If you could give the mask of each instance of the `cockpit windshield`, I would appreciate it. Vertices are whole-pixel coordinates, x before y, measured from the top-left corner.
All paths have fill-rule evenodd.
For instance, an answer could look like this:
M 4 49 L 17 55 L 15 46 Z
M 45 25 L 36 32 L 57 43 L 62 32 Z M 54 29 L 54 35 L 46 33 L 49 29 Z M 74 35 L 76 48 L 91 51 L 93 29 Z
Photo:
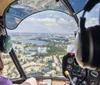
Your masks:
M 62 60 L 63 56 L 67 54 L 67 52 L 70 52 L 74 45 L 74 39 L 75 39 L 74 35 L 74 31 L 76 31 L 77 27 L 77 25 L 74 19 L 70 16 L 62 12 L 57 11 L 53 11 L 49 10 L 47 11 L 43 11 L 32 15 L 28 17 L 20 23 L 18 27 L 14 30 L 8 30 L 8 34 L 12 37 L 13 42 L 13 46 L 16 53 L 21 64 L 21 65 L 28 77 L 31 76 L 45 76 L 58 77 L 62 76 L 63 78 L 62 71 Z

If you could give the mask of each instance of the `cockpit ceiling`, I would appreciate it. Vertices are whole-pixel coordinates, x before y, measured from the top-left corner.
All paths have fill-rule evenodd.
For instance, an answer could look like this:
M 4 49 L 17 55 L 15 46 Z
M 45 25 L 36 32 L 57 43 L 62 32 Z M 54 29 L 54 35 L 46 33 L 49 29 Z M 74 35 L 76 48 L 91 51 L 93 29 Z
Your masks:
M 16 0 L 0 0 L 0 16 L 2 16 L 4 12 L 8 5 L 9 7 L 9 3 L 10 4 Z

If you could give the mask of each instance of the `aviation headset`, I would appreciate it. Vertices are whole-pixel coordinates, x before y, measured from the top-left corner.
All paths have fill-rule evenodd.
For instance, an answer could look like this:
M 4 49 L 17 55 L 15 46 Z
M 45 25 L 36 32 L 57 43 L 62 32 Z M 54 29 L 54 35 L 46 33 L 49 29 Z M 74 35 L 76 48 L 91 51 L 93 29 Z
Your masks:
M 6 30 L 3 25 L 3 18 L 4 17 L 0 16 L 0 51 L 5 53 L 9 53 L 10 52 L 12 48 L 12 44 L 11 37 L 8 35 L 7 34 Z M 5 31 L 6 32 L 5 35 L 1 34 Z
M 100 69 L 100 25 L 97 25 L 92 27 L 86 28 L 85 25 L 86 18 L 84 17 L 85 13 L 85 11 L 83 15 L 80 19 L 80 31 L 81 32 L 77 33 L 76 38 L 76 45 L 77 43 L 76 50 L 76 56 L 75 56 L 77 61 L 79 64 L 79 66 L 81 61 L 83 64 L 84 69 L 85 67 L 86 69 L 88 64 L 89 67 L 96 67 L 94 68 L 98 70 L 99 67 Z M 89 8 L 88 10 L 90 10 Z M 91 8 L 92 10 L 92 7 Z M 86 64 L 86 67 L 85 66 Z
M 11 37 L 7 35 L 1 35 L 0 38 L 0 51 L 5 53 L 9 53 L 10 52 L 12 48 L 12 44 Z

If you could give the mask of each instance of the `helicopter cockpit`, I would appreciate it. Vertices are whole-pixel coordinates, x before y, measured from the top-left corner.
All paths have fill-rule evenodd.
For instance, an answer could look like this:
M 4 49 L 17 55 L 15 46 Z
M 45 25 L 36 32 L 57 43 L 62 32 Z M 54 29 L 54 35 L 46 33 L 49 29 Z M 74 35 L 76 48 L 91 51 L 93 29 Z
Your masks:
M 97 25 L 100 25 L 100 5 L 99 0 L 95 0 L 96 5 L 92 8 L 90 12 L 85 14 L 83 10 L 85 6 L 88 2 L 90 0 L 36 0 L 1 0 L 0 3 L 0 26 L 1 32 L 3 36 L 8 35 L 11 39 L 12 40 L 7 42 L 5 39 L 5 41 L 10 45 L 4 45 L 5 47 L 2 52 L 4 52 L 2 59 L 3 59 L 4 64 L 4 68 L 2 74 L 4 76 L 10 79 L 11 79 L 14 84 L 20 84 L 25 80 L 30 77 L 34 77 L 39 81 L 43 81 L 47 83 L 47 85 L 100 85 L 100 71 L 95 69 L 96 68 L 87 69 L 88 66 L 83 65 L 78 62 L 79 59 L 78 54 L 75 54 L 76 49 L 77 45 L 75 45 L 75 42 L 76 38 L 75 38 L 80 31 L 81 25 L 84 27 L 83 25 L 84 21 L 83 16 L 87 18 L 85 25 L 86 28 Z M 85 41 L 88 46 L 87 41 Z M 79 18 L 82 16 L 82 19 Z M 83 35 L 85 36 L 84 32 Z M 68 82 L 69 84 L 65 83 Z M 10 52 L 9 50 L 10 47 Z

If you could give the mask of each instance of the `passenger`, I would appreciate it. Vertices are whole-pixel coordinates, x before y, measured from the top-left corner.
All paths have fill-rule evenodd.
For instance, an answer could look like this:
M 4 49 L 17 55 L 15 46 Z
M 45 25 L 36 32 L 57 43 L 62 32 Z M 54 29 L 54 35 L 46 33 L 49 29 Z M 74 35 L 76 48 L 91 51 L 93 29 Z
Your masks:
M 2 76 L 1 75 L 2 75 L 2 71 L 4 66 L 1 58 L 2 57 L 2 53 L 0 52 L 0 85 L 13 85 L 13 84 L 9 79 Z M 48 85 L 44 82 L 38 82 L 38 84 L 35 78 L 30 78 L 28 79 L 21 84 L 19 85 L 38 85 L 36 84 L 41 85 Z M 20 84 L 16 84 L 14 85 L 18 85 Z

